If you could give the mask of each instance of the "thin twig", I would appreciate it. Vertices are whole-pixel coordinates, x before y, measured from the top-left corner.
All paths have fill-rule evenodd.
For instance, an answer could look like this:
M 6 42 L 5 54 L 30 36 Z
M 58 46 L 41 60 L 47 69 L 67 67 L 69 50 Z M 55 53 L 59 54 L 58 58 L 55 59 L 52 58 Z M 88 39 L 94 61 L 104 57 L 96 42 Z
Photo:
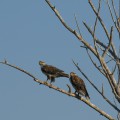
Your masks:
M 117 66 L 117 64 L 115 64 L 115 66 L 112 72 L 112 76 L 114 74 Z
M 69 88 L 68 92 L 71 93 L 72 93 L 72 91 L 70 85 L 67 84 L 68 90 Z
M 79 25 L 75 14 L 74 15 L 74 16 L 77 28 L 80 35 L 82 36 Z
M 107 1 L 107 3 L 110 13 L 113 23 L 115 23 L 114 17 L 112 13 L 111 6 L 110 8 L 109 0 L 105 0 Z
M 102 82 L 102 95 L 104 95 L 104 87 Z
M 34 79 L 34 80 L 38 78 L 35 78 L 33 75 L 26 71 L 14 65 L 8 63 L 6 59 L 4 62 L 0 62 L 2 64 L 4 64 L 11 67 L 16 69 L 26 74 Z
M 110 38 L 108 46 L 105 50 L 102 56 L 104 58 L 107 53 L 109 50 L 112 43 L 113 30 L 113 25 L 111 28 L 110 34 Z
M 116 19 L 117 21 L 118 17 L 117 13 L 115 9 L 114 0 L 112 0 L 112 5 L 114 12 Z
M 116 29 L 117 29 L 118 33 L 120 32 L 119 27 L 119 25 L 118 18 L 115 22 L 114 17 L 115 16 L 113 16 L 111 8 L 109 2 L 109 0 L 107 0 L 107 4 L 110 12 L 111 17 Z M 117 25 L 116 23 L 117 20 Z
M 99 57 L 100 58 L 100 54 L 98 52 L 97 45 L 96 44 L 95 33 L 98 21 L 98 17 L 97 16 L 95 21 L 93 33 L 94 46 L 97 53 L 98 59 Z M 99 15 L 101 4 L 101 0 L 99 0 L 98 13 Z M 99 59 L 99 60 L 100 60 L 100 59 Z

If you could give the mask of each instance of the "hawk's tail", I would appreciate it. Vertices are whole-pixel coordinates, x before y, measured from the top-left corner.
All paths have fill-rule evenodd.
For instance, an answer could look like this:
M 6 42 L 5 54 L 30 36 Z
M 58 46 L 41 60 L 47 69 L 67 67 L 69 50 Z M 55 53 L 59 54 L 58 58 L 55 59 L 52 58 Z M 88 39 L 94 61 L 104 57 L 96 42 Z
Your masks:
M 65 73 L 61 72 L 60 75 L 61 77 L 65 77 L 69 78 L 69 75 Z
M 87 91 L 85 96 L 87 100 L 91 100 L 90 99 L 88 92 Z

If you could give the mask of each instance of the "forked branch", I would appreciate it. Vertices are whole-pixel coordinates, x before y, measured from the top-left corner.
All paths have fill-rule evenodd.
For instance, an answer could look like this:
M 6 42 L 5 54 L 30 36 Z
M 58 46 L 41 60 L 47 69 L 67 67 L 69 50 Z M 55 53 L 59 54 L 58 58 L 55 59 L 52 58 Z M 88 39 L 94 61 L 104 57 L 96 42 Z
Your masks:
M 46 2 L 49 6 L 54 12 L 57 17 L 60 21 L 65 27 L 67 29 L 78 38 L 78 40 L 84 44 L 97 58 L 100 62 L 103 68 L 104 72 L 106 75 L 106 77 L 108 80 L 114 94 L 117 100 L 120 102 L 120 98 L 117 94 L 116 89 L 115 91 L 116 85 L 116 81 L 113 75 L 112 74 L 112 73 L 109 69 L 106 63 L 103 58 L 99 55 L 99 59 L 98 56 L 98 55 L 96 51 L 87 41 L 83 39 L 81 35 L 80 35 L 74 30 L 67 25 L 58 11 L 50 2 L 49 0 L 45 0 Z M 104 23 L 103 22 L 103 26 L 107 36 L 108 36 L 108 39 L 110 39 L 110 37 L 108 33 L 106 28 L 105 27 Z M 96 15 L 97 16 L 100 21 L 102 19 L 99 17 L 97 12 L 96 11 L 95 9 Z M 91 0 L 89 0 L 90 3 L 93 8 L 94 8 L 93 3 L 92 5 Z M 112 47 L 113 49 L 113 45 L 112 43 Z M 115 49 L 114 52 L 115 54 Z
M 102 92 L 98 89 L 96 85 L 88 78 L 78 65 L 79 64 L 76 64 L 73 60 L 73 62 L 76 67 L 86 79 L 87 81 L 88 79 L 88 81 L 97 92 L 102 96 L 105 100 L 106 101 L 116 110 L 119 112 L 120 112 L 119 108 L 118 108 L 106 97 L 103 93 L 103 89 Z

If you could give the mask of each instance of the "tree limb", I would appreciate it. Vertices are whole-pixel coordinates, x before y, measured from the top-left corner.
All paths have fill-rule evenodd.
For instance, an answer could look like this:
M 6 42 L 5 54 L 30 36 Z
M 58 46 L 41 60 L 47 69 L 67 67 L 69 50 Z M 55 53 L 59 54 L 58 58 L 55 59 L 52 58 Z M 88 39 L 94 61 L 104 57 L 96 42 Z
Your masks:
M 35 77 L 30 73 L 24 70 L 23 69 L 16 66 L 8 63 L 6 62 L 0 62 L 2 64 L 9 66 L 22 72 L 33 78 L 34 81 L 40 84 L 42 84 L 50 88 L 60 92 L 67 95 L 75 98 L 79 100 L 80 100 L 86 104 L 90 107 L 97 111 L 98 112 L 105 117 L 110 120 L 116 120 L 114 118 L 102 110 L 92 103 L 86 99 L 80 96 L 77 96 L 73 93 L 68 92 L 51 84 L 46 82 L 47 81 L 43 81 L 39 79 L 38 79 Z

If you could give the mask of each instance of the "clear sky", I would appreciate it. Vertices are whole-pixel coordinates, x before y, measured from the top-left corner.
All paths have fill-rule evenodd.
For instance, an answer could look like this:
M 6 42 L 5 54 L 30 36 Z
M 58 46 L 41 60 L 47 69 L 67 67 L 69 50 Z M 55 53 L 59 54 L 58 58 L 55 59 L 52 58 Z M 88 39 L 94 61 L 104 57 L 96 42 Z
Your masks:
M 38 78 L 42 80 L 46 80 L 46 76 L 41 72 L 38 63 L 39 60 L 42 60 L 51 65 L 53 65 L 63 70 L 67 73 L 73 71 L 83 78 L 87 87 L 89 94 L 91 98 L 91 102 L 95 104 L 106 112 L 116 118 L 116 113 L 103 99 L 92 87 L 85 78 L 81 75 L 73 64 L 72 59 L 79 63 L 79 64 L 82 69 L 95 84 L 101 89 L 102 83 L 107 86 L 105 88 L 105 93 L 108 98 L 113 102 L 113 96 L 105 78 L 97 72 L 97 71 L 92 65 L 84 49 L 79 46 L 83 45 L 69 32 L 63 27 L 53 12 L 49 7 L 44 0 L 0 0 L 0 61 L 3 61 L 5 58 L 10 63 L 18 66 L 26 70 L 34 75 Z M 31 78 L 17 70 L 11 68 L 4 65 L 0 65 L 0 120 L 40 120 L 65 120 L 82 119 L 86 120 L 91 119 L 96 119 L 105 120 L 105 118 L 82 102 L 53 90 L 34 82 Z M 52 4 L 55 5 L 67 23 L 74 29 L 76 29 L 76 26 L 74 18 L 74 14 L 76 14 L 83 35 L 85 39 L 89 42 L 92 40 L 89 34 L 83 25 L 81 21 L 85 21 L 92 27 L 95 20 L 93 12 L 88 4 L 87 0 L 77 0 L 71 1 L 59 0 L 51 0 Z M 58 78 L 53 84 L 63 89 L 68 90 L 66 84 L 70 84 L 69 79 L 65 78 Z M 106 11 L 108 10 L 106 5 L 103 0 L 103 5 L 101 13 L 103 17 L 107 22 L 107 27 L 110 32 L 110 26 L 108 26 L 111 22 L 109 15 Z M 100 27 L 97 33 L 101 39 L 106 39 L 102 34 L 103 32 Z M 93 0 L 95 1 L 95 6 L 97 6 L 97 0 Z M 74 89 L 71 90 L 74 92 Z

